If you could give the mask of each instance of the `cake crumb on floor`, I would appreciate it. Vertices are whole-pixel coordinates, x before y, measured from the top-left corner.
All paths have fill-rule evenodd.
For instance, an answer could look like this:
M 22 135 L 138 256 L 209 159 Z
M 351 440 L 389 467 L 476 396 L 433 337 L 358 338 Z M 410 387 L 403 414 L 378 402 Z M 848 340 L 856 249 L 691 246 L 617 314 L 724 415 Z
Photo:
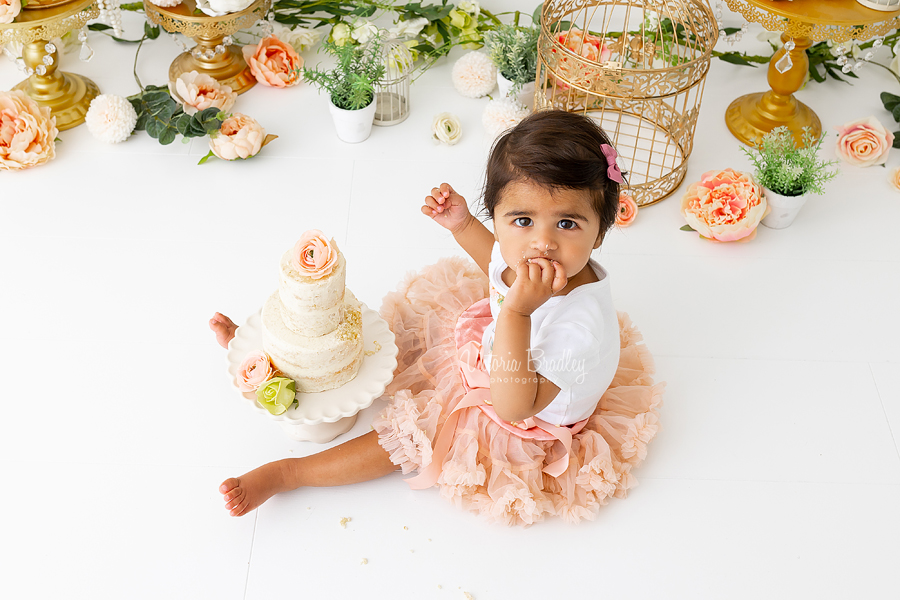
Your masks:
M 368 562 L 369 561 L 365 558 L 364 557 L 361 561 L 361 565 L 366 565 Z
M 468 592 L 463 592 L 466 599 L 467 600 L 474 600 L 474 597 Z
M 342 518 L 341 518 L 339 523 L 342 528 L 346 529 L 347 523 L 353 520 L 349 517 L 344 517 Z

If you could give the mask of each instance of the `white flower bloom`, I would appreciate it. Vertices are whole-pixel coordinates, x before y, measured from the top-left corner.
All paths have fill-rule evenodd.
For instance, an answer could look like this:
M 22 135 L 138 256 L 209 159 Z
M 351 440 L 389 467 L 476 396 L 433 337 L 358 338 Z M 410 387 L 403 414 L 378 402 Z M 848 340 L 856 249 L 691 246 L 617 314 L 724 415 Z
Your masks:
M 782 32 L 778 31 L 772 31 L 764 30 L 757 35 L 757 39 L 762 42 L 766 42 L 777 47 L 782 46 L 781 40 L 781 36 Z
M 830 49 L 830 53 L 835 57 L 839 56 L 839 48 L 843 49 L 844 53 L 850 52 L 852 50 L 853 42 L 849 41 L 839 44 L 835 44 L 829 39 L 828 44 Z
M 466 12 L 472 15 L 477 17 L 480 13 L 480 6 L 478 0 L 464 0 L 459 3 L 457 7 L 461 10 Z
M 471 98 L 478 98 L 488 94 L 495 88 L 497 75 L 497 68 L 486 54 L 476 51 L 471 51 L 458 59 L 454 65 L 451 74 L 454 87 L 461 95 Z
M 492 100 L 486 105 L 482 117 L 482 123 L 486 130 L 492 137 L 496 137 L 506 130 L 515 126 L 531 113 L 529 109 L 515 99 L 509 97 L 505 97 L 500 99 Z
M 353 23 L 350 34 L 353 39 L 360 44 L 365 44 L 378 34 L 378 29 L 375 25 L 368 21 L 362 20 L 364 21 L 357 21 Z
M 428 18 L 421 17 L 407 21 L 401 21 L 393 28 L 389 29 L 389 33 L 391 36 L 399 38 L 404 36 L 413 37 L 417 36 L 421 31 L 429 22 Z
M 277 22 L 272 23 L 274 35 L 280 40 L 292 46 L 298 53 L 310 48 L 319 42 L 325 33 L 317 30 L 297 26 L 293 29 Z
M 341 22 L 334 25 L 331 32 L 332 41 L 338 46 L 342 46 L 349 42 L 351 39 L 350 27 L 345 23 Z
M 434 116 L 432 126 L 433 139 L 437 142 L 441 142 L 450 145 L 454 145 L 460 141 L 462 133 L 460 123 L 458 117 L 450 113 L 444 112 Z
M 134 129 L 137 119 L 136 111 L 128 100 L 120 96 L 105 94 L 101 94 L 93 99 L 85 116 L 85 122 L 90 133 L 97 139 L 106 143 L 119 143 L 128 138 Z
M 889 66 L 890 70 L 896 75 L 900 78 L 900 53 L 894 55 L 894 57 Z

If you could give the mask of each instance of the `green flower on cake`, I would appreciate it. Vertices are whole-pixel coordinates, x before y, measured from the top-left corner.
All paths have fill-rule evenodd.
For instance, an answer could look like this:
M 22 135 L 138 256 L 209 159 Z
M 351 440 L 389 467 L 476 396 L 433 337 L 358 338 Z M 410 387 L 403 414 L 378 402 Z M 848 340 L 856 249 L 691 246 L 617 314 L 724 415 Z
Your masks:
M 257 390 L 257 401 L 267 410 L 274 415 L 279 415 L 283 413 L 294 403 L 295 397 L 295 383 L 292 379 L 281 377 L 275 377 L 262 384 Z

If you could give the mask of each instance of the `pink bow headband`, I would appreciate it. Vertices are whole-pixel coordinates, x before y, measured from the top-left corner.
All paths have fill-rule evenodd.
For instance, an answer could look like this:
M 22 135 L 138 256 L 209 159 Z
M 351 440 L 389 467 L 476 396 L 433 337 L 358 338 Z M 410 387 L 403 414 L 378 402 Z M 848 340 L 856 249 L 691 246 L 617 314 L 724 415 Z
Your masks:
M 616 150 L 610 144 L 602 144 L 601 149 L 608 164 L 607 174 L 610 179 L 620 184 L 624 183 L 624 178 L 616 162 L 617 154 Z

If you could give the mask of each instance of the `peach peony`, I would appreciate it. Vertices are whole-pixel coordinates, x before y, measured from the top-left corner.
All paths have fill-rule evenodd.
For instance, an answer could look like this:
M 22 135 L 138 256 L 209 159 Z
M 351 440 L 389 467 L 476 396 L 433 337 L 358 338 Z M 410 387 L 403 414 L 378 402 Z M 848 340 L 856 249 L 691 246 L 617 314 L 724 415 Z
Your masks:
M 337 263 L 338 251 L 336 244 L 333 240 L 327 240 L 324 233 L 318 230 L 309 230 L 303 234 L 292 250 L 291 265 L 301 274 L 314 279 L 320 279 L 330 274 Z
M 623 190 L 619 196 L 619 204 L 615 224 L 620 227 L 627 227 L 633 222 L 636 217 L 638 211 L 638 207 L 631 194 Z
M 681 207 L 682 213 L 689 226 L 698 232 L 702 237 L 712 240 L 725 242 L 743 239 L 752 239 L 755 235 L 756 229 L 768 208 L 760 187 L 751 175 L 729 169 L 719 171 L 711 171 L 703 174 L 700 181 L 690 185 L 682 200 Z
M 270 358 L 265 352 L 257 351 L 247 355 L 239 367 L 237 375 L 237 386 L 243 392 L 254 392 L 264 383 L 275 375 Z
M 257 46 L 244 46 L 242 50 L 244 58 L 253 74 L 259 82 L 272 87 L 284 87 L 296 85 L 301 79 L 300 70 L 304 63 L 303 58 L 299 56 L 293 47 L 272 35 L 260 41 Z
M 838 128 L 838 136 L 836 150 L 837 156 L 851 165 L 861 167 L 884 164 L 886 160 L 893 143 L 894 137 L 874 116 L 846 123 Z
M 21 0 L 0 0 L 0 24 L 5 24 L 12 23 L 19 14 L 21 10 Z
M 18 170 L 43 164 L 55 157 L 55 140 L 57 136 L 56 120 L 48 107 L 42 107 L 20 90 L 14 91 L 0 91 L 0 170 Z
M 240 113 L 235 113 L 224 120 L 218 133 L 210 136 L 209 146 L 214 155 L 225 160 L 245 159 L 256 155 L 262 147 L 266 137 L 265 131 L 259 123 L 250 117 Z
M 170 82 L 169 86 L 170 92 L 177 102 L 182 104 L 183 111 L 187 114 L 192 115 L 207 108 L 214 107 L 223 112 L 228 112 L 232 107 L 237 99 L 237 95 L 230 86 L 221 84 L 214 78 L 206 74 L 201 74 L 196 71 L 190 71 L 179 76 L 174 82 Z

